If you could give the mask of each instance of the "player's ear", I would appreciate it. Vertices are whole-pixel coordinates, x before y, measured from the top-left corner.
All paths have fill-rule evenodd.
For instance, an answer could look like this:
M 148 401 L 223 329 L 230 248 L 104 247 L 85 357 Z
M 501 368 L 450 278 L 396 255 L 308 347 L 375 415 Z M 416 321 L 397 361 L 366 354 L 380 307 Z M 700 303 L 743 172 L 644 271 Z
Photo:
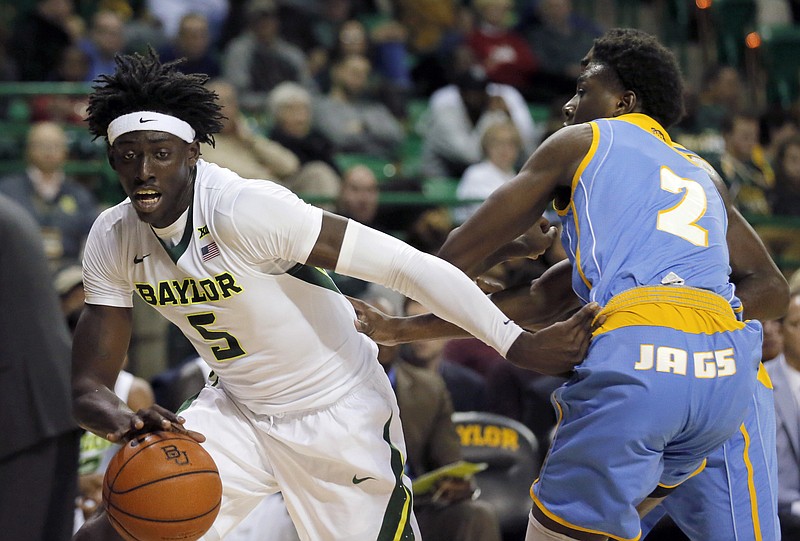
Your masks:
M 188 145 L 187 152 L 187 157 L 190 167 L 194 167 L 201 154 L 200 151 L 200 142 L 196 140 Z
M 114 155 L 113 155 L 111 146 L 109 144 L 107 147 L 107 158 L 108 162 L 113 170 L 116 170 L 115 165 Z
M 634 91 L 628 90 L 621 95 L 617 104 L 617 107 L 620 115 L 630 113 L 635 111 L 638 103 L 637 97 Z

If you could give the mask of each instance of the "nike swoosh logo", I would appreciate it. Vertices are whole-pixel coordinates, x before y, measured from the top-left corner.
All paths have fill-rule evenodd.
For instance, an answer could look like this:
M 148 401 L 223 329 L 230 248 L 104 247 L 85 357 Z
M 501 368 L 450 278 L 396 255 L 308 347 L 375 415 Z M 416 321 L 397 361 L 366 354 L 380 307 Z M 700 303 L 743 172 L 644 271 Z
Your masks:
M 133 261 L 135 265 L 136 264 L 142 263 L 146 257 L 150 256 L 151 254 L 150 255 L 149 253 L 144 255 L 140 258 L 137 256 L 135 256 Z
M 368 477 L 358 478 L 355 474 L 352 479 L 352 483 L 357 485 L 365 481 L 370 479 L 374 480 L 376 478 L 367 476 Z
M 502 323 L 505 325 L 509 324 L 512 320 L 510 319 L 508 319 Z
M 144 119 L 140 117 L 139 122 L 140 123 L 145 123 L 154 121 L 157 119 Z

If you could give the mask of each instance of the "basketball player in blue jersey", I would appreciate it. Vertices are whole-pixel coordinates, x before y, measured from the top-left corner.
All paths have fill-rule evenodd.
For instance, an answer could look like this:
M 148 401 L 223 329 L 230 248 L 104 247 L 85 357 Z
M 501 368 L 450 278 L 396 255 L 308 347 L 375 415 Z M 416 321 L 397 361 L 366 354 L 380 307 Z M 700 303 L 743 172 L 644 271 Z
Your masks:
M 534 502 L 527 540 L 574 539 L 640 539 L 640 517 L 674 490 L 666 501 L 668 511 L 693 539 L 778 539 L 774 502 L 774 431 L 767 378 L 760 368 L 760 324 L 740 321 L 741 300 L 745 300 L 745 317 L 779 318 L 787 305 L 787 285 L 754 232 L 733 208 L 724 206 L 724 188 L 717 175 L 693 154 L 672 144 L 665 129 L 682 115 L 682 84 L 674 57 L 649 35 L 633 30 L 613 30 L 595 42 L 578 82 L 576 95 L 564 108 L 568 125 L 540 146 L 515 179 L 494 194 L 469 221 L 451 235 L 440 254 L 475 275 L 498 244 L 512 239 L 530 225 L 553 195 L 564 223 L 563 241 L 571 260 L 550 270 L 527 291 L 495 295 L 498 305 L 523 326 L 534 326 L 564 313 L 574 301 L 568 283 L 582 302 L 600 301 L 605 318 L 584 361 L 570 381 L 553 395 L 560 422 L 548 458 L 531 492 Z M 421 327 L 408 322 L 372 336 L 378 341 L 399 342 L 447 334 L 427 319 Z M 695 476 L 709 456 L 710 470 Z M 728 277 L 732 267 L 737 296 Z
M 492 304 L 466 275 L 443 260 L 418 252 L 396 239 L 307 204 L 285 188 L 265 180 L 247 180 L 200 158 L 200 143 L 212 144 L 221 119 L 215 94 L 204 87 L 207 76 L 181 74 L 172 63 L 162 65 L 152 51 L 147 55 L 120 56 L 113 75 L 101 76 L 89 99 L 90 132 L 108 140 L 108 158 L 129 198 L 101 214 L 88 237 L 83 263 L 86 304 L 75 331 L 73 350 L 73 411 L 81 426 L 114 442 L 126 441 L 153 430 L 185 431 L 203 443 L 216 462 L 224 485 L 220 513 L 204 540 L 220 540 L 267 495 L 280 491 L 302 540 L 418 540 L 409 482 L 403 472 L 405 449 L 396 400 L 377 358 L 376 344 L 355 330 L 355 311 L 320 267 L 394 288 L 490 344 L 514 363 L 551 374 L 568 370 L 585 354 L 598 305 L 590 305 L 567 321 L 535 334 L 523 331 Z M 132 296 L 134 292 L 182 330 L 219 379 L 206 387 L 179 416 L 157 405 L 133 413 L 111 390 L 130 341 Z M 103 512 L 82 527 L 75 539 L 120 539 Z M 561 342 L 558 355 L 547 355 L 550 341 Z

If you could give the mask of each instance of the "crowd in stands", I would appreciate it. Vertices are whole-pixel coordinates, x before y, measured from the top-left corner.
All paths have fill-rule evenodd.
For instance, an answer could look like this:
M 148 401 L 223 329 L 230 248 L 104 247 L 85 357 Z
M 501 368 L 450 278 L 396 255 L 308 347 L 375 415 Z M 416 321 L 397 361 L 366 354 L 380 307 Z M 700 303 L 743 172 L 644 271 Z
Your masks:
M 466 219 L 491 192 L 512 178 L 529 154 L 561 125 L 560 106 L 573 94 L 583 55 L 603 30 L 602 25 L 576 10 L 571 0 L 191 0 L 121 0 L 115 1 L 29 0 L 0 22 L 0 82 L 91 83 L 114 71 L 114 54 L 155 49 L 163 60 L 185 59 L 179 68 L 187 73 L 206 73 L 227 117 L 214 147 L 203 145 L 202 156 L 245 177 L 272 180 L 330 210 L 401 237 L 418 248 L 435 253 L 451 229 Z M 744 66 L 710 63 L 687 95 L 687 113 L 672 138 L 707 159 L 720 172 L 739 208 L 757 228 L 767 217 L 800 217 L 800 100 L 793 107 L 748 103 Z M 90 226 L 101 209 L 118 202 L 95 174 L 71 174 L 66 165 L 71 161 L 106 159 L 103 143 L 90 140 L 84 124 L 87 95 L 54 93 L 32 96 L 26 101 L 28 127 L 19 147 L 20 170 L 0 175 L 0 193 L 23 207 L 38 221 L 58 290 L 64 299 L 79 284 L 74 274 Z M 440 375 L 449 394 L 444 412 L 483 410 L 514 418 L 529 427 L 545 449 L 555 420 L 548 396 L 563 380 L 517 369 L 475 339 L 414 344 L 388 352 L 395 366 L 414 366 Z M 510 286 L 525 284 L 566 255 L 555 245 L 542 259 L 512 261 L 492 270 L 492 277 Z M 333 275 L 338 287 L 349 296 L 387 300 L 390 312 L 417 313 L 421 306 L 354 279 Z M 766 227 L 762 238 L 774 255 L 800 261 L 800 234 Z M 381 197 L 398 191 L 428 194 L 437 186 L 445 186 L 452 201 L 399 208 Z M 158 395 L 169 371 L 181 370 L 193 351 L 172 343 L 155 380 Z M 451 539 L 495 539 L 497 527 L 490 517 L 475 526 L 480 533 Z M 780 365 L 800 382 L 798 344 Z M 453 517 L 483 517 L 484 509 L 463 497 L 464 509 Z M 458 459 L 457 452 L 440 459 L 412 455 L 411 463 L 431 459 L 428 470 Z M 786 510 L 800 524 L 800 487 L 795 487 L 796 499 Z M 8 96 L 0 95 L 0 119 L 8 114 Z M 442 523 L 435 512 L 428 524 Z M 784 2 L 793 11 L 799 3 Z

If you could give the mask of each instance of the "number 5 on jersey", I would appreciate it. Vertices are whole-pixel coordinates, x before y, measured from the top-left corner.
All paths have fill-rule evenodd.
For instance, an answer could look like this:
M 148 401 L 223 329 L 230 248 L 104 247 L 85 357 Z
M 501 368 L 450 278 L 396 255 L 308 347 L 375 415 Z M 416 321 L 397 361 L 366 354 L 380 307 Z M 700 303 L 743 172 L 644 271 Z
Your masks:
M 246 353 L 242 348 L 236 338 L 226 331 L 211 329 L 207 327 L 216 321 L 216 316 L 210 312 L 196 314 L 188 315 L 187 319 L 192 326 L 196 329 L 206 342 L 211 342 L 223 340 L 227 343 L 227 348 L 220 345 L 212 345 L 211 350 L 217 360 L 221 362 L 229 361 L 239 357 Z

